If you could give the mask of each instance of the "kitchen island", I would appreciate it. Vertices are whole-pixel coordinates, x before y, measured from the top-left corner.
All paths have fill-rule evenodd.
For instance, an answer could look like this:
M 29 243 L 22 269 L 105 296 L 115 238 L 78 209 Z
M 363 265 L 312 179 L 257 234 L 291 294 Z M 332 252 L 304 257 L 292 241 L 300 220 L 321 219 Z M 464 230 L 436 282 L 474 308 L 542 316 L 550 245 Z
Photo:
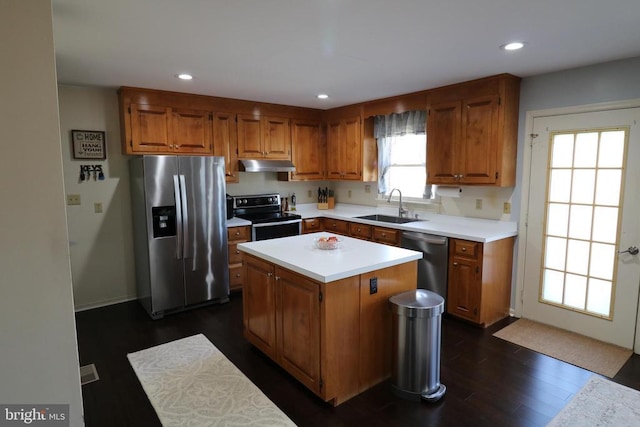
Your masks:
M 245 273 L 246 283 L 243 290 L 243 313 L 244 335 L 250 343 L 262 351 L 321 398 L 336 406 L 389 377 L 391 373 L 391 314 L 388 307 L 388 297 L 417 287 L 417 260 L 423 256 L 418 252 L 342 236 L 339 248 L 332 250 L 320 250 L 314 244 L 314 238 L 332 235 L 328 233 L 313 233 L 304 235 L 238 244 L 238 249 L 245 253 Z

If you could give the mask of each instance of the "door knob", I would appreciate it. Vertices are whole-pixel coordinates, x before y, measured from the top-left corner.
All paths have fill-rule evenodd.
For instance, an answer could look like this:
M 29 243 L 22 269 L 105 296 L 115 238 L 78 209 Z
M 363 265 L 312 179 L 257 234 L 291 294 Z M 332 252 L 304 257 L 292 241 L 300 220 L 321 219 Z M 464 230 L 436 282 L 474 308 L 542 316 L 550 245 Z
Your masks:
M 623 251 L 618 251 L 618 254 L 628 253 L 632 255 L 637 255 L 640 251 L 637 246 L 630 246 L 629 248 Z

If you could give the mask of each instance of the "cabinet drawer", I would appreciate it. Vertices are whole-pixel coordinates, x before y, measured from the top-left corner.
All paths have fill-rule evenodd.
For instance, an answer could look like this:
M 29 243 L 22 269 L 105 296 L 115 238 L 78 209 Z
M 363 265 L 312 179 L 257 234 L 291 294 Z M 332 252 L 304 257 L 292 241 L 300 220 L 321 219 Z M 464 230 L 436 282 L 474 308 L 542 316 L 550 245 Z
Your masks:
M 372 226 L 356 223 L 349 223 L 349 231 L 351 236 L 366 239 L 370 239 L 372 235 Z
M 242 226 L 240 227 L 232 227 L 228 228 L 228 241 L 246 241 L 250 240 L 250 226 Z
M 336 220 L 325 218 L 324 221 L 324 227 L 325 231 L 334 232 L 339 234 L 343 234 L 347 235 L 349 232 L 348 222 L 340 220 Z
M 237 245 L 241 242 L 236 242 L 234 243 L 229 243 L 228 248 L 228 260 L 230 265 L 235 264 L 242 263 L 243 257 L 243 256 L 242 252 L 238 250 Z
M 453 251 L 454 256 L 461 256 L 476 259 L 478 259 L 480 253 L 481 243 L 462 240 L 452 239 Z
M 303 219 L 302 222 L 302 232 L 305 233 L 309 233 L 322 231 L 322 224 L 321 219 L 317 218 L 311 218 L 307 219 Z
M 230 288 L 232 290 L 241 288 L 244 282 L 244 270 L 242 265 L 238 265 L 233 267 L 229 268 L 229 272 Z
M 373 230 L 373 240 L 376 242 L 388 244 L 393 245 L 397 245 L 399 244 L 401 232 L 398 230 L 386 228 L 374 227 Z

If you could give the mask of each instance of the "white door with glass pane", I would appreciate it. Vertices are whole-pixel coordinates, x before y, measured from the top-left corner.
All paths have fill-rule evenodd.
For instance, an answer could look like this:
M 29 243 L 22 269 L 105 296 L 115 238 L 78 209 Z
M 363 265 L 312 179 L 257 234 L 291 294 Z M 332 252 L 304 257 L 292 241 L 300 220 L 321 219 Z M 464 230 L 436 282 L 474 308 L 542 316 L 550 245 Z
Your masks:
M 639 256 L 623 251 L 640 245 L 640 164 L 640 108 L 625 109 L 534 118 L 531 142 L 527 225 L 525 252 L 522 317 L 559 327 L 627 348 L 633 348 L 637 321 L 640 268 Z

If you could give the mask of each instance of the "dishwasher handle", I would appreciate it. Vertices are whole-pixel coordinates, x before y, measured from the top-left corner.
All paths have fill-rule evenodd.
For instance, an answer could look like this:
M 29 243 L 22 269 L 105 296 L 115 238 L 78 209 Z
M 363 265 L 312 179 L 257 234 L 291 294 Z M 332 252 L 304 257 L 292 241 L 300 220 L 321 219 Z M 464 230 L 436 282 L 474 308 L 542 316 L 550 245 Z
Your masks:
M 438 245 L 446 245 L 448 238 L 446 237 L 428 234 L 423 233 L 411 232 L 403 232 L 402 237 L 407 239 L 412 240 Z

